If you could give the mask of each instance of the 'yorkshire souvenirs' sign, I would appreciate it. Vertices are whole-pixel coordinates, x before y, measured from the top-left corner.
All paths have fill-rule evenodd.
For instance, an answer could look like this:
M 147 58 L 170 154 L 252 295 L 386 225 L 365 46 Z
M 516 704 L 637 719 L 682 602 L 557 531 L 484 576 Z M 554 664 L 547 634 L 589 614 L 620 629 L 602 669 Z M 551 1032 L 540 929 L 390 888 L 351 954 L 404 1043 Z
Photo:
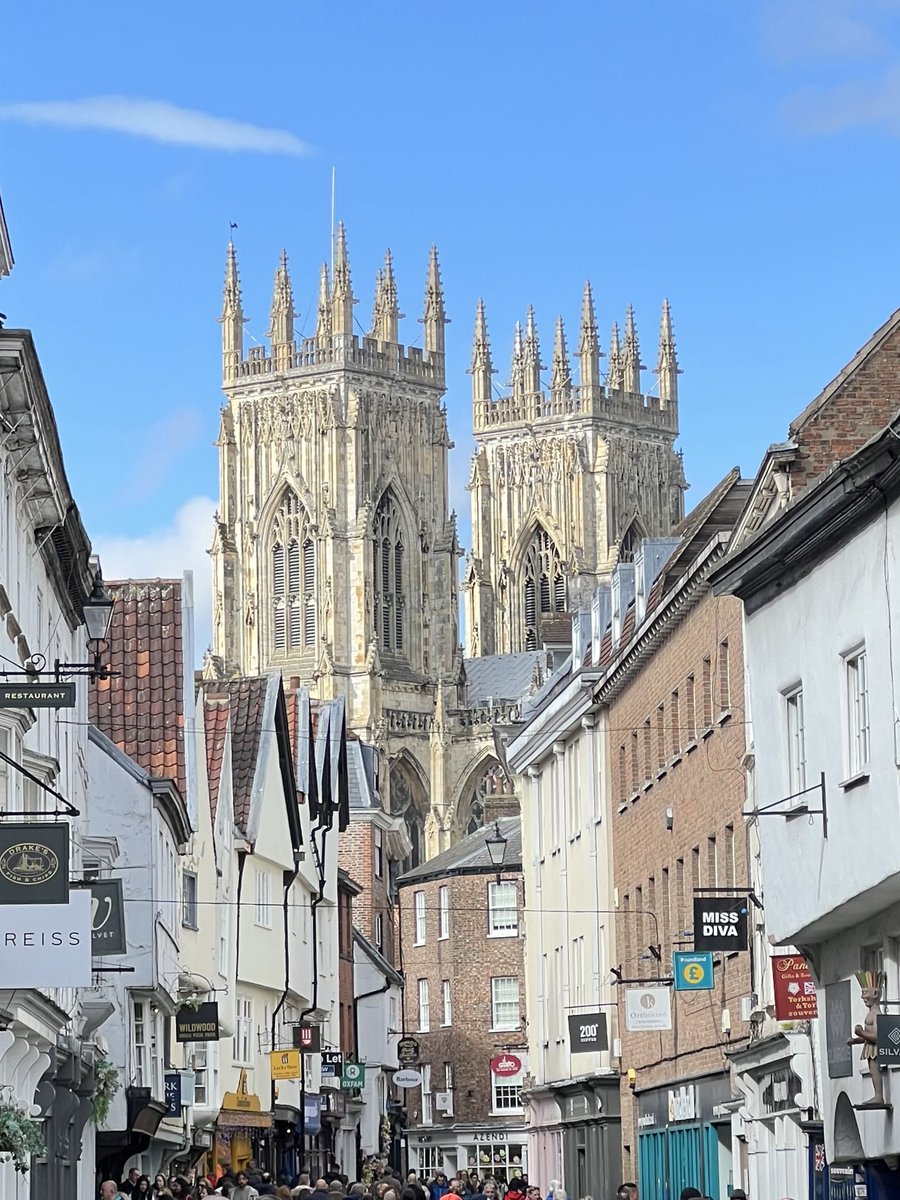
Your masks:
M 748 914 L 746 901 L 729 897 L 694 897 L 693 906 L 694 951 L 722 951 L 727 952 L 746 951 L 748 947 Z
M 65 823 L 12 823 L 0 825 L 0 905 L 33 904 L 66 904 L 69 898 L 69 826 Z

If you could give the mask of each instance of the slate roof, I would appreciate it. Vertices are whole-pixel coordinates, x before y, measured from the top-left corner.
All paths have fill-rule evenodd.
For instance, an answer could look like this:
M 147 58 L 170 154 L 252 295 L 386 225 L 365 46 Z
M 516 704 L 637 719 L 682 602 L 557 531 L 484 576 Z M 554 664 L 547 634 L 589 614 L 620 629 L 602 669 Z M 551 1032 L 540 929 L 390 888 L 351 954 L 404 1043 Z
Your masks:
M 401 876 L 398 881 L 399 885 L 439 878 L 449 875 L 482 874 L 495 870 L 485 841 L 492 831 L 492 825 L 486 827 L 464 838 L 447 850 Z M 500 817 L 497 822 L 500 832 L 507 840 L 507 844 L 503 868 L 503 872 L 522 870 L 521 820 L 518 816 Z
M 546 651 L 531 651 L 464 659 L 464 666 L 467 688 L 467 702 L 470 707 L 484 707 L 491 698 L 495 701 L 516 701 L 528 693 L 531 687 L 536 665 L 540 668 L 545 678 L 548 672 Z
M 250 811 L 252 790 L 263 729 L 263 720 L 268 682 L 268 676 L 256 676 L 224 681 L 205 681 L 203 685 L 207 714 L 213 701 L 227 700 L 231 724 L 231 747 L 232 781 L 235 823 L 240 830 L 246 831 Z
M 183 799 L 187 797 L 184 740 L 184 669 L 182 638 L 182 581 L 178 579 L 104 581 L 114 599 L 107 660 L 112 669 L 121 674 L 97 682 L 89 688 L 89 719 L 110 741 L 155 777 L 174 780 Z

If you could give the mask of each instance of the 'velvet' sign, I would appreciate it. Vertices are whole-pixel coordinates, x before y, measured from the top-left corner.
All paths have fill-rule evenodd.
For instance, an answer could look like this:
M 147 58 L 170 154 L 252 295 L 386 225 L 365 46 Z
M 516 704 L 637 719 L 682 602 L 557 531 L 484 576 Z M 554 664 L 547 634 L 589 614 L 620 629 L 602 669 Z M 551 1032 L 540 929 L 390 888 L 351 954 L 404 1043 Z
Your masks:
M 730 897 L 694 897 L 693 909 L 694 951 L 722 951 L 727 952 L 746 951 L 748 947 L 748 913 L 746 901 Z

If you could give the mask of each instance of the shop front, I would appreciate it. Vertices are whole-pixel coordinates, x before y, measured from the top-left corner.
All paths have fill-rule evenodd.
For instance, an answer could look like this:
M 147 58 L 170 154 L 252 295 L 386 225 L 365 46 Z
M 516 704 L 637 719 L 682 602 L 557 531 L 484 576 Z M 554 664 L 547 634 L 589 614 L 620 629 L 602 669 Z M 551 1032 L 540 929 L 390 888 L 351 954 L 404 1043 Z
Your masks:
M 484 1130 L 476 1127 L 460 1128 L 442 1128 L 427 1132 L 411 1131 L 409 1137 L 410 1169 L 416 1170 L 421 1177 L 426 1177 L 440 1170 L 450 1176 L 463 1169 L 477 1172 L 482 1179 L 489 1175 L 501 1182 L 506 1183 L 515 1176 L 528 1174 L 527 1131 L 523 1124 L 514 1128 Z
M 249 1091 L 246 1070 L 241 1070 L 236 1091 L 225 1093 L 216 1123 L 215 1156 L 218 1167 L 235 1173 L 246 1168 L 251 1159 L 261 1163 L 267 1163 L 273 1127 L 273 1113 L 263 1109 L 260 1098 Z
M 734 1177 L 731 1147 L 731 1110 L 733 1105 L 729 1075 L 724 1072 L 648 1090 L 637 1095 L 638 1114 L 639 1176 L 641 1200 L 668 1200 L 686 1187 L 695 1187 L 712 1200 L 726 1200 L 732 1188 L 738 1185 Z

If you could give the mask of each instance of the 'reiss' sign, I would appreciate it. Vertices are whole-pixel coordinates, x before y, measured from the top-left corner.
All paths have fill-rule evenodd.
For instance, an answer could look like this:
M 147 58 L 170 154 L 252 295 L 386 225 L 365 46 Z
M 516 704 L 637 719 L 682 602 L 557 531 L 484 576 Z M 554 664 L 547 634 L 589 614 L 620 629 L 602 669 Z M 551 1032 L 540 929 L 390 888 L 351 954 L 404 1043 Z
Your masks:
M 710 951 L 733 952 L 748 950 L 748 913 L 746 900 L 732 897 L 694 897 L 693 906 L 694 952 Z

